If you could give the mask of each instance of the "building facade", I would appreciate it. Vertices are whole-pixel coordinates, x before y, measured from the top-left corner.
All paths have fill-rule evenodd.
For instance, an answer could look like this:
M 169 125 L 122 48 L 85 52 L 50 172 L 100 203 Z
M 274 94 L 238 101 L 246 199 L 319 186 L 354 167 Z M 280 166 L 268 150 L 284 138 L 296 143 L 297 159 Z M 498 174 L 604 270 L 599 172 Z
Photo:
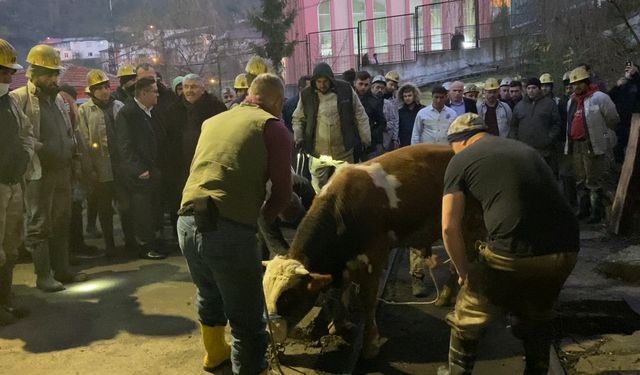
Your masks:
M 427 53 L 460 47 L 473 49 L 479 39 L 488 37 L 491 22 L 498 8 L 511 5 L 509 0 L 320 0 L 298 0 L 290 3 L 296 9 L 297 19 L 288 34 L 289 39 L 298 41 L 293 56 L 284 60 L 286 83 L 294 83 L 300 75 L 309 73 L 315 64 L 322 61 L 327 62 L 337 74 L 350 68 L 356 69 L 363 64 L 383 64 L 414 60 L 416 53 Z M 450 42 L 457 33 L 464 36 L 461 46 Z

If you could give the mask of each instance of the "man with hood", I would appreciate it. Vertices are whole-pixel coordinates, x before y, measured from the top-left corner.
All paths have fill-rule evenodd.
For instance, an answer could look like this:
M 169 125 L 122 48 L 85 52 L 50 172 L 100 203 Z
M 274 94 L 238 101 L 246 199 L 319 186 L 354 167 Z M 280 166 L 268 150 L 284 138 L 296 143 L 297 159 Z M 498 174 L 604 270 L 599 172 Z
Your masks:
M 367 146 L 371 143 L 371 134 L 368 117 L 357 95 L 350 85 L 346 82 L 335 78 L 329 65 L 323 62 L 315 66 L 311 81 L 311 85 L 301 91 L 300 98 L 292 120 L 296 147 L 301 147 L 305 153 L 309 154 L 309 166 L 314 190 L 318 192 L 336 169 L 354 161 L 354 148 L 360 144 Z
M 87 274 L 72 272 L 69 261 L 69 231 L 72 199 L 71 180 L 72 159 L 76 151 L 76 143 L 70 118 L 57 84 L 58 76 L 62 68 L 59 55 L 50 45 L 36 45 L 30 51 L 26 60 L 30 65 L 26 74 L 29 79 L 26 85 L 9 93 L 28 117 L 33 127 L 35 153 L 27 169 L 26 177 L 27 183 L 26 193 L 27 213 L 27 235 L 25 241 L 26 248 L 31 252 L 37 277 L 36 286 L 46 292 L 56 292 L 64 289 L 63 283 L 87 281 Z
M 615 134 L 613 130 L 620 119 L 615 106 L 609 96 L 599 90 L 597 85 L 592 82 L 588 71 L 583 67 L 579 67 L 570 72 L 570 84 L 574 87 L 574 92 L 569 101 L 568 105 L 567 134 L 565 146 L 565 153 L 573 156 L 579 209 L 578 216 L 581 219 L 589 215 L 588 223 L 599 223 L 604 216 L 603 193 L 603 179 L 608 167 L 608 156 L 615 144 Z
M 93 190 L 97 205 L 97 210 L 105 243 L 106 256 L 111 257 L 116 256 L 113 228 L 113 214 L 112 203 L 115 197 L 114 176 L 114 168 L 113 164 L 117 159 L 117 153 L 115 143 L 115 119 L 117 114 L 125 104 L 112 98 L 108 76 L 103 71 L 95 69 L 88 72 L 87 77 L 87 86 L 90 98 L 79 107 L 77 119 L 78 129 L 84 141 L 89 147 L 89 152 L 91 163 L 90 179 L 93 183 Z M 131 233 L 128 233 L 130 225 L 122 225 L 125 236 L 131 243 Z
M 528 80 L 526 86 L 526 95 L 518 102 L 514 108 L 511 120 L 510 128 L 508 137 L 522 141 L 538 151 L 552 169 L 556 177 L 558 173 L 557 160 L 560 142 L 561 129 L 560 118 L 556 103 L 550 96 L 544 95 L 541 89 L 541 81 L 537 78 L 533 77 Z
M 207 119 L 227 110 L 226 106 L 215 96 L 208 93 L 205 88 L 204 80 L 197 74 L 189 74 L 183 77 L 183 95 L 167 111 L 161 120 L 163 129 L 166 129 L 168 145 L 167 150 L 169 154 L 164 182 L 168 185 L 170 200 L 168 204 L 171 221 L 175 228 L 182 190 L 189 174 L 189 169 L 201 131 L 202 124 Z

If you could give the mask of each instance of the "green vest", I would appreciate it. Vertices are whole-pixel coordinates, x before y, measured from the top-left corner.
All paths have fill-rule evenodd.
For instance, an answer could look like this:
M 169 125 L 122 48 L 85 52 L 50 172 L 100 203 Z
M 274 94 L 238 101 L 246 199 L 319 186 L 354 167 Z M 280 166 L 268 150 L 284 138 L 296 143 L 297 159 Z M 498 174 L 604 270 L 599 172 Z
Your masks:
M 256 225 L 259 212 L 265 197 L 265 185 L 268 178 L 267 163 L 267 152 L 263 136 L 264 124 L 275 117 L 257 106 L 244 103 L 230 110 L 210 118 L 203 123 L 201 133 L 190 169 L 190 174 L 184 188 L 181 206 L 185 206 L 195 198 L 210 196 L 215 202 L 221 217 L 243 224 Z

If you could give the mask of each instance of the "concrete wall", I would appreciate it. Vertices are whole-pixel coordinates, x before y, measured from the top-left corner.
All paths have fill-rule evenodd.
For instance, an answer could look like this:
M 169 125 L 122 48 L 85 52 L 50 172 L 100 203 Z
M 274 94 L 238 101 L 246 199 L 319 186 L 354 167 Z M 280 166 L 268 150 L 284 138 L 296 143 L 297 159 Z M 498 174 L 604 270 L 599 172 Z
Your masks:
M 418 54 L 417 61 L 412 61 L 394 64 L 383 64 L 375 66 L 368 66 L 367 70 L 374 74 L 384 73 L 393 70 L 400 71 L 402 82 L 412 82 L 421 87 L 436 82 L 441 82 L 476 74 L 484 73 L 501 69 L 514 67 L 518 60 L 513 57 L 517 48 L 515 42 L 500 38 L 493 38 L 480 41 L 479 48 L 467 49 L 453 51 L 449 50 L 422 54 Z

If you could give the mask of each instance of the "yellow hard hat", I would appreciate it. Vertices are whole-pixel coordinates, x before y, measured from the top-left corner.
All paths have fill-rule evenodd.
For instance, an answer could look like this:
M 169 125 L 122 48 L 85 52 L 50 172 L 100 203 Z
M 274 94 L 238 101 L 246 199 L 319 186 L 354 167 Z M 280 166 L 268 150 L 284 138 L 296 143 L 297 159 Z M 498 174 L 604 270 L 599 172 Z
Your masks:
M 472 84 L 468 84 L 464 87 L 464 91 L 463 93 L 475 92 L 479 92 L 479 90 L 477 86 L 475 84 L 471 83 Z
M 249 88 L 248 81 L 245 73 L 236 76 L 234 83 L 234 89 L 247 89 Z
M 572 70 L 569 76 L 570 82 L 572 84 L 590 78 L 590 76 L 586 69 L 582 66 L 581 66 Z
M 253 56 L 246 65 L 245 69 L 246 73 L 253 75 L 253 76 L 257 76 L 261 74 L 269 72 L 269 67 L 267 62 L 261 57 L 257 56 Z
M 400 80 L 400 76 L 398 72 L 394 70 L 391 71 L 390 71 L 385 75 L 385 79 L 396 82 L 397 84 Z
M 16 63 L 17 58 L 15 49 L 10 43 L 3 39 L 0 39 L 0 66 L 11 69 L 17 70 L 23 68 L 22 66 Z
M 484 86 L 484 90 L 490 90 L 499 89 L 500 85 L 500 84 L 497 79 L 493 78 L 489 78 L 485 81 Z
M 106 73 L 101 70 L 97 69 L 93 69 L 88 72 L 87 77 L 87 88 L 90 88 L 92 86 L 104 83 L 105 82 L 109 82 L 109 79 Z
M 551 74 L 547 73 L 543 73 L 540 77 L 539 79 L 541 84 L 553 84 L 554 82 L 552 77 Z
M 131 76 L 136 74 L 135 68 L 131 65 L 130 64 L 126 64 L 117 69 L 117 77 Z
M 50 46 L 41 44 L 33 47 L 29 52 L 27 56 L 26 60 L 29 64 L 53 70 L 60 70 L 62 69 L 60 57 L 57 51 L 56 51 Z

